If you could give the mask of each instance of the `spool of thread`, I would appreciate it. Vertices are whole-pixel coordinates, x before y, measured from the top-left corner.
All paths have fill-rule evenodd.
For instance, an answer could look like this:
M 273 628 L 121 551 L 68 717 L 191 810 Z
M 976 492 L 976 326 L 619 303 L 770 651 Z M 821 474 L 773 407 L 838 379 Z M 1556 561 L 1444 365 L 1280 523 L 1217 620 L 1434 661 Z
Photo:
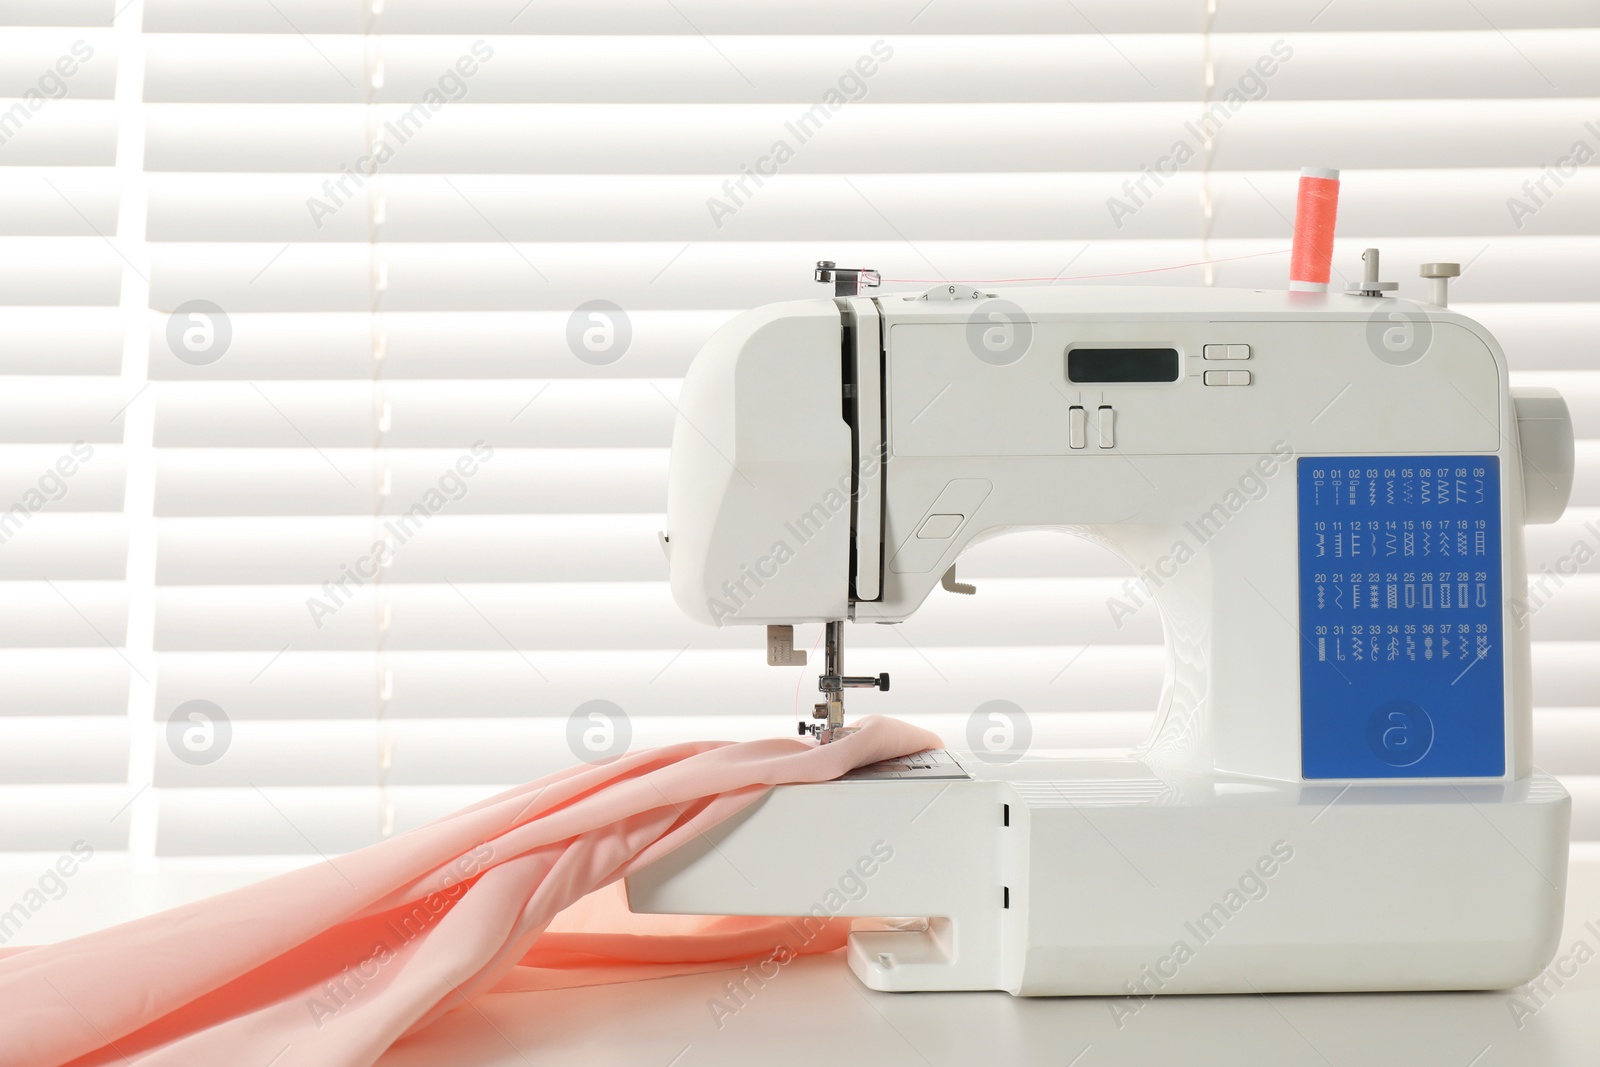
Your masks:
M 1339 171 L 1334 169 L 1303 167 L 1299 181 L 1290 270 L 1290 291 L 1324 292 L 1328 289 L 1336 223 L 1339 189 Z

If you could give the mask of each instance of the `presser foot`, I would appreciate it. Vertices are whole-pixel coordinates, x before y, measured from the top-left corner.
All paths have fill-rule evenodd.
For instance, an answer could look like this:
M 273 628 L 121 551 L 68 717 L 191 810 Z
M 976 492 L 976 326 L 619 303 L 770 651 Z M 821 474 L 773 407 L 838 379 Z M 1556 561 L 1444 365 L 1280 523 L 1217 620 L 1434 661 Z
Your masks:
M 802 737 L 809 733 L 824 745 L 858 731 L 859 726 L 845 726 L 845 710 L 841 704 L 817 704 L 816 709 L 816 720 L 809 723 L 798 723 Z

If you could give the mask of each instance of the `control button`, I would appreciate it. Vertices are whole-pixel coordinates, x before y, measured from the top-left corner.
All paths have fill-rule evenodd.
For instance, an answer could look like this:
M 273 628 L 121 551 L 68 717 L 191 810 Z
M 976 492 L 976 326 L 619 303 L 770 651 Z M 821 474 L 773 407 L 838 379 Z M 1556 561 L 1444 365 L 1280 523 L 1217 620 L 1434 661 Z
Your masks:
M 1114 412 L 1111 406 L 1101 405 L 1098 410 L 1099 448 L 1114 448 Z
M 1203 358 L 1207 360 L 1244 360 L 1250 358 L 1250 346 L 1246 344 L 1205 344 L 1203 348 Z
M 1086 445 L 1086 418 L 1085 409 L 1080 406 L 1071 406 L 1069 410 L 1069 446 L 1074 449 L 1083 449 Z
M 927 517 L 917 532 L 916 537 L 923 539 L 947 539 L 953 536 L 964 522 L 964 514 L 934 514 Z
M 1206 386 L 1245 386 L 1251 383 L 1251 372 L 1242 370 L 1209 370 L 1204 372 L 1203 380 Z

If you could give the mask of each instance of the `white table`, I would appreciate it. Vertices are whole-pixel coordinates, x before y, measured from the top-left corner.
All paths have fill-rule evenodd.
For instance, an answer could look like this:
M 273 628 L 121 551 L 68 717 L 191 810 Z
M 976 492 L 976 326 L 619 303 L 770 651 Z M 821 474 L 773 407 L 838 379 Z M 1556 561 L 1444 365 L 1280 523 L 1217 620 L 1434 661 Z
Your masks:
M 1561 957 L 1581 939 L 1595 954 L 1518 1027 L 1507 992 L 1175 997 L 1154 999 L 1118 1028 L 1107 1000 L 1098 998 L 1023 999 L 1002 993 L 878 994 L 862 988 L 839 957 L 792 961 L 719 1029 L 707 1003 L 725 994 L 726 971 L 619 986 L 484 998 L 479 1011 L 461 1010 L 384 1056 L 381 1067 L 524 1067 L 528 1064 L 705 1067 L 872 1064 L 876 1067 L 968 1067 L 995 1064 L 1041 1067 L 1122 1065 L 1324 1067 L 1387 1064 L 1450 1067 L 1600 1064 L 1600 936 L 1583 928 L 1589 921 L 1600 931 L 1600 850 L 1588 845 L 1574 852 Z
M 963 1067 L 994 1064 L 1052 1067 L 1118 1065 L 1329 1067 L 1388 1064 L 1484 1067 L 1600 1064 L 1600 933 L 1600 898 L 1600 845 L 1575 847 L 1570 874 L 1566 925 L 1557 956 L 1571 958 L 1579 941 L 1594 955 L 1541 998 L 1521 998 L 1537 1011 L 1517 1025 L 1510 992 L 1157 998 L 1119 1028 L 1106 1000 L 1094 998 L 1018 999 L 1002 993 L 878 994 L 862 988 L 839 957 L 798 959 L 785 967 L 718 1028 L 709 1004 L 726 993 L 727 972 L 576 990 L 493 996 L 452 1014 L 383 1057 L 381 1067 L 493 1067 L 631 1065 L 645 1067 L 704 1067 L 871 1064 L 875 1067 Z M 269 871 L 206 871 L 174 867 L 137 875 L 108 862 L 97 870 L 92 862 L 72 880 L 67 894 L 33 916 L 19 944 L 67 937 L 253 880 Z M 0 900 L 13 899 L 38 876 L 25 865 L 0 870 Z

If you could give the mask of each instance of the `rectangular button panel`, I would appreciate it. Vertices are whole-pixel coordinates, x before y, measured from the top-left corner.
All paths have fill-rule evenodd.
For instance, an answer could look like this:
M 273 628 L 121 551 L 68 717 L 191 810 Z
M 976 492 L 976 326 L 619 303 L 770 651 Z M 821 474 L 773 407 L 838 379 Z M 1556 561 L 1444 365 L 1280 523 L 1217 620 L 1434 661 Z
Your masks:
M 1206 370 L 1203 376 L 1204 384 L 1208 386 L 1248 386 L 1251 381 L 1251 372 L 1244 370 Z
M 1113 448 L 1115 443 L 1114 438 L 1114 409 L 1108 405 L 1101 405 L 1098 410 L 1098 443 L 1100 448 Z
M 1251 353 L 1249 344 L 1205 344 L 1203 348 L 1203 358 L 1207 360 L 1245 360 L 1250 358 Z

